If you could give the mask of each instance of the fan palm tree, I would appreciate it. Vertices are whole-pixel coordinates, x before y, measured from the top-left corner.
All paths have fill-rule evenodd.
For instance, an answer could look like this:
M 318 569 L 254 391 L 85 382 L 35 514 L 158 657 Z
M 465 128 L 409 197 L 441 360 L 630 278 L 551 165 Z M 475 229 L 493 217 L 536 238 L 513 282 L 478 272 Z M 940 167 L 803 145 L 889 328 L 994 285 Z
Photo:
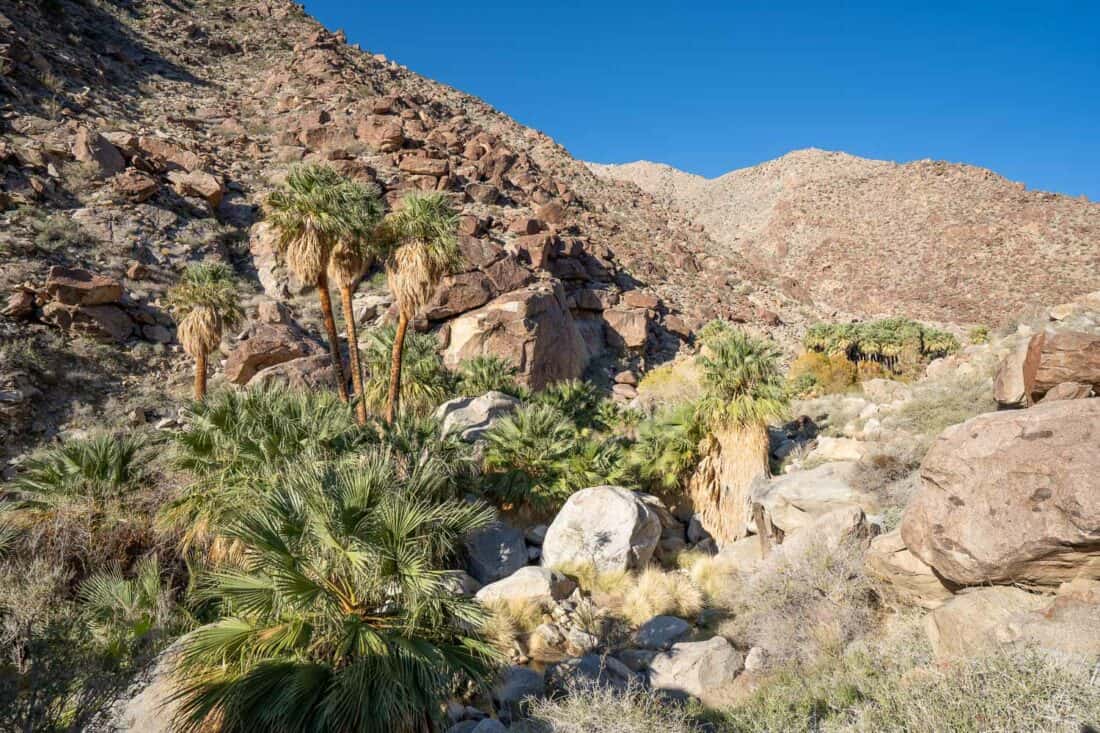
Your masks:
M 430 414 L 442 402 L 447 399 L 451 388 L 452 377 L 447 370 L 439 353 L 439 341 L 433 333 L 414 333 L 406 335 L 401 351 L 401 368 L 402 378 L 399 384 L 399 399 L 403 413 L 418 415 Z M 368 331 L 364 340 L 363 356 L 368 376 L 364 385 L 364 402 L 373 409 L 380 410 L 388 405 L 392 361 L 398 330 L 391 324 Z
M 780 354 L 770 342 L 755 338 L 737 330 L 732 331 L 710 344 L 710 354 L 697 357 L 703 372 L 704 394 L 697 406 L 697 418 L 706 429 L 702 451 L 703 456 L 689 482 L 689 492 L 705 528 L 720 542 L 732 541 L 745 536 L 749 520 L 751 483 L 758 477 L 769 475 L 767 424 L 785 413 L 788 399 L 780 366 Z
M 319 165 L 304 165 L 291 170 L 282 189 L 272 192 L 267 200 L 268 217 L 277 234 L 277 244 L 289 270 L 303 282 L 313 284 L 317 290 L 339 395 L 343 402 L 349 401 L 328 284 L 328 272 L 333 250 L 342 241 L 358 237 L 370 226 L 363 220 L 373 209 L 364 202 L 370 190 L 350 181 L 331 168 Z
M 228 530 L 243 548 L 241 566 L 213 571 L 207 581 L 207 595 L 221 601 L 225 616 L 182 637 L 175 698 L 181 703 L 176 723 L 184 731 L 198 731 L 216 721 L 219 731 L 273 733 L 321 732 L 402 733 L 435 729 L 443 702 L 456 678 L 484 684 L 498 659 L 481 635 L 486 616 L 476 601 L 447 591 L 449 574 L 443 564 L 467 532 L 486 526 L 494 516 L 487 506 L 451 498 L 446 489 L 446 475 L 430 460 L 410 465 L 389 450 L 375 448 L 356 461 L 305 464 L 289 472 Z
M 226 328 L 232 328 L 242 320 L 243 314 L 238 298 L 237 281 L 231 268 L 222 262 L 197 263 L 188 267 L 180 281 L 169 294 L 169 305 L 178 321 L 177 336 L 185 351 L 195 359 L 194 398 L 201 401 L 206 396 L 207 358 L 218 346 Z
M 361 276 L 369 269 L 381 252 L 381 238 L 376 234 L 382 215 L 382 206 L 374 190 L 350 182 L 343 185 L 357 188 L 348 192 L 349 208 L 347 214 L 351 220 L 352 229 L 338 240 L 332 251 L 328 266 L 328 276 L 336 285 L 339 290 L 348 343 L 349 363 L 356 400 L 356 415 L 360 426 L 367 423 L 367 409 L 363 394 L 363 377 L 360 362 L 356 323 L 352 299 L 353 291 Z
M 385 265 L 389 286 L 397 304 L 399 316 L 393 347 L 390 371 L 390 380 L 385 420 L 392 424 L 399 407 L 401 380 L 402 352 L 409 323 L 432 296 L 443 277 L 453 271 L 460 259 L 456 235 L 458 217 L 445 195 L 440 193 L 411 193 L 404 196 L 401 210 L 389 216 L 386 226 L 395 245 L 388 255 Z

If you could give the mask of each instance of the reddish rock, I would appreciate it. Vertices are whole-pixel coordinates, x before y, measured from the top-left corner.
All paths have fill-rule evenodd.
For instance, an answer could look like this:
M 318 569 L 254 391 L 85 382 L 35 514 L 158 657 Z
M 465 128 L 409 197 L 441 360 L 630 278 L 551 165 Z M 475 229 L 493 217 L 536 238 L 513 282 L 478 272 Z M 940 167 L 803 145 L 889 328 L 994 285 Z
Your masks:
M 100 176 L 107 177 L 115 175 L 125 168 L 125 160 L 119 151 L 105 138 L 96 132 L 87 128 L 82 127 L 77 132 L 73 145 L 73 156 L 78 161 L 94 166 Z
M 638 290 L 632 290 L 624 292 L 621 300 L 627 307 L 655 310 L 660 306 L 660 300 L 656 295 Z
M 552 201 L 541 206 L 536 209 L 536 216 L 540 219 L 552 225 L 562 225 L 565 221 L 565 209 L 559 202 Z
M 575 294 L 575 299 L 576 307 L 580 309 L 599 312 L 613 307 L 618 304 L 620 299 L 618 294 L 610 290 L 594 288 L 578 290 Z
M 508 226 L 507 231 L 511 233 L 523 235 L 531 235 L 536 234 L 545 228 L 543 224 L 539 219 L 530 217 L 520 217 L 511 221 Z
M 213 208 L 217 208 L 220 204 L 224 193 L 224 188 L 220 178 L 203 171 L 184 172 L 180 171 L 173 171 L 168 173 L 168 177 L 178 194 L 182 196 L 202 198 Z
M 1031 400 L 1031 393 L 1039 363 L 1044 338 L 1044 334 L 1037 335 L 1020 343 L 1015 350 L 1006 357 L 1000 366 L 994 382 L 994 399 L 1003 407 L 1027 407 Z
M 466 185 L 465 192 L 470 201 L 487 205 L 492 205 L 496 203 L 500 196 L 499 190 L 494 184 L 473 182 Z
M 356 137 L 377 151 L 382 152 L 392 152 L 400 149 L 404 145 L 405 139 L 401 123 L 392 117 L 375 117 L 371 116 L 361 121 L 356 130 Z
M 503 257 L 505 252 L 502 247 L 490 240 L 459 234 L 458 243 L 462 258 L 466 265 L 477 268 L 484 268 Z
M 158 138 L 143 136 L 138 139 L 138 148 L 155 169 L 165 171 L 174 170 L 193 171 L 200 170 L 204 164 L 202 157 L 165 140 Z
M 533 274 L 512 256 L 502 258 L 485 268 L 485 272 L 497 293 L 505 293 L 520 288 L 531 282 L 534 278 Z
M 647 341 L 649 326 L 649 317 L 645 309 L 637 309 L 615 308 L 604 311 L 603 316 L 607 326 L 608 343 L 619 350 L 643 348 Z
M 478 270 L 445 277 L 441 283 L 423 315 L 430 320 L 443 320 L 479 307 L 490 301 L 495 294 L 492 285 L 487 277 Z
M 116 303 L 122 298 L 122 286 L 117 280 L 82 269 L 69 269 L 53 265 L 48 272 L 45 289 L 49 297 L 59 303 L 66 305 L 95 305 Z
M 439 177 L 444 176 L 448 173 L 449 165 L 447 160 L 419 155 L 403 157 L 399 165 L 400 170 L 412 174 Z
M 1038 403 L 1041 404 L 1063 400 L 1085 399 L 1093 396 L 1094 390 L 1092 385 L 1075 382 L 1063 382 L 1050 389 Z
M 55 301 L 47 304 L 43 309 L 43 316 L 46 321 L 64 330 L 82 334 L 101 340 L 125 341 L 132 333 L 135 325 L 124 310 L 115 305 L 108 304 L 100 305 L 68 305 Z
M 501 296 L 482 307 L 458 317 L 449 323 L 447 345 L 444 351 L 445 364 L 455 368 L 462 360 L 481 355 L 496 355 L 517 366 L 519 379 L 533 389 L 540 389 L 553 382 L 582 376 L 588 358 L 588 352 L 565 303 L 565 296 L 560 284 L 553 281 L 543 281 Z
M 476 216 L 467 214 L 459 217 L 458 226 L 458 233 L 463 236 L 474 237 L 485 232 L 485 222 Z
M 140 280 L 146 278 L 148 275 L 148 270 L 141 262 L 134 262 L 127 268 L 126 275 L 128 279 L 135 280 Z
M 675 315 L 670 315 L 664 319 L 664 325 L 666 330 L 686 341 L 691 339 L 694 334 L 693 330 L 687 322 L 682 317 Z
M 240 385 L 247 384 L 257 372 L 268 367 L 322 351 L 321 347 L 314 342 L 306 339 L 296 329 L 284 324 L 264 324 L 257 327 L 251 336 L 237 345 L 229 355 L 225 367 L 225 378 L 232 383 Z
M 1081 332 L 1064 331 L 1046 334 L 1042 341 L 1041 354 L 1033 382 L 1030 388 L 1033 400 L 1062 383 L 1073 382 L 1090 385 L 1095 389 L 1100 390 L 1100 335 Z
M 159 189 L 159 183 L 150 175 L 131 168 L 124 171 L 113 177 L 111 182 L 117 193 L 136 203 L 144 202 L 156 194 Z
M 34 291 L 24 287 L 18 287 L 9 295 L 6 307 L 0 313 L 2 315 L 17 319 L 23 319 L 28 317 L 33 314 L 35 302 L 35 296 Z
M 614 375 L 614 382 L 618 384 L 625 384 L 633 386 L 637 386 L 638 380 L 634 372 L 627 370 L 623 370 Z
M 544 233 L 517 237 L 513 242 L 512 246 L 521 260 L 524 261 L 532 267 L 538 269 L 546 269 L 551 255 L 555 247 L 555 240 L 552 235 Z
M 272 385 L 280 385 L 295 391 L 335 389 L 336 381 L 331 359 L 328 354 L 323 353 L 293 359 L 263 369 L 256 373 L 249 383 L 253 386 L 264 387 Z

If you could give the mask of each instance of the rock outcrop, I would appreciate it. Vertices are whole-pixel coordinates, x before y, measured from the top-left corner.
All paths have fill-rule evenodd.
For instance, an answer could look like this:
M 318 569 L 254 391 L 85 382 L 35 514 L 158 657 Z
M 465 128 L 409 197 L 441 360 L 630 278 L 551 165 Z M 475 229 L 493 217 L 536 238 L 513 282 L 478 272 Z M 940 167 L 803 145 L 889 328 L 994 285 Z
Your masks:
M 460 397 L 443 403 L 435 412 L 435 419 L 441 423 L 441 432 L 443 437 L 455 434 L 459 435 L 463 441 L 473 442 L 479 439 L 498 419 L 515 411 L 521 403 L 518 399 L 498 391 L 492 391 L 477 397 Z
M 656 655 L 650 663 L 650 684 L 656 689 L 676 695 L 689 695 L 697 698 L 707 705 L 716 706 L 729 702 L 728 694 L 733 683 L 744 668 L 744 657 L 724 637 L 716 636 L 706 641 L 698 642 L 683 642 L 675 644 L 667 651 Z
M 633 570 L 644 567 L 653 555 L 661 536 L 662 526 L 658 513 L 634 493 L 621 487 L 601 486 L 579 490 L 570 497 L 548 528 L 542 547 L 542 566 L 566 568 L 590 564 L 600 572 Z
M 939 436 L 921 465 L 921 490 L 905 512 L 900 532 L 909 551 L 945 578 L 961 585 L 1009 583 L 1048 587 L 1079 577 L 1100 578 L 1100 495 L 1095 488 L 1100 469 L 1100 398 L 1047 403 L 1024 410 L 984 414 L 948 429 Z

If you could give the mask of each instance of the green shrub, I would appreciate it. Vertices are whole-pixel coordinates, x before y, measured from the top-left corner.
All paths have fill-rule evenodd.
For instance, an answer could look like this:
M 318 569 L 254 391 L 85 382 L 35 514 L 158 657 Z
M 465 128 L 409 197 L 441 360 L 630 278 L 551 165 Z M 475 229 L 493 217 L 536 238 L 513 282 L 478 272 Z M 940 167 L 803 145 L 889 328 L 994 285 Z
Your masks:
M 457 392 L 462 396 L 475 397 L 490 391 L 497 391 L 521 398 L 525 397 L 527 393 L 516 381 L 517 369 L 501 357 L 491 356 L 480 356 L 465 360 L 459 364 L 457 372 L 458 381 Z
M 86 439 L 69 440 L 29 461 L 21 475 L 12 483 L 12 487 L 22 494 L 28 506 L 51 507 L 74 502 L 86 503 L 95 511 L 101 510 L 105 504 L 118 501 L 127 492 L 133 489 L 142 476 L 138 455 L 143 445 L 141 439 L 130 437 L 117 437 L 105 435 Z
M 845 354 L 830 354 L 812 351 L 807 351 L 795 359 L 791 364 L 788 374 L 792 387 L 791 392 L 795 394 L 805 394 L 820 395 L 844 392 L 850 390 L 856 382 L 858 372 L 856 364 L 849 360 Z
M 420 415 L 429 414 L 452 393 L 452 377 L 445 367 L 438 352 L 439 342 L 434 334 L 411 331 L 407 333 L 402 356 L 402 367 L 400 405 L 402 411 Z M 393 347 L 396 330 L 394 326 L 388 325 L 371 331 L 366 334 L 361 347 L 364 373 L 364 397 L 368 406 L 376 412 L 381 412 L 387 403 Z
M 973 344 L 984 344 L 989 342 L 989 328 L 984 325 L 979 325 L 970 329 L 968 333 L 968 339 Z
M 831 355 L 844 355 L 853 362 L 876 361 L 895 373 L 912 373 L 922 364 L 930 360 L 953 353 L 959 349 L 959 342 L 952 334 L 905 318 L 895 317 L 882 320 L 841 324 L 819 323 L 810 327 L 804 338 L 804 344 L 808 350 Z
M 600 389 L 590 382 L 573 379 L 554 383 L 533 395 L 533 401 L 538 404 L 549 406 L 558 411 L 581 429 L 590 428 L 605 431 L 609 426 L 601 422 L 601 405 L 604 399 Z
M 680 488 L 685 477 L 695 466 L 698 460 L 698 448 L 702 430 L 696 417 L 696 406 L 692 403 L 685 403 L 664 410 L 639 424 L 636 431 L 637 437 L 628 450 L 627 463 L 631 473 L 640 485 L 652 489 L 666 491 Z
M 983 375 L 969 376 L 953 376 L 945 379 L 925 381 L 914 385 L 912 398 L 884 422 L 888 427 L 899 427 L 931 439 L 950 426 L 955 425 L 979 414 L 994 411 L 997 407 L 989 379 Z

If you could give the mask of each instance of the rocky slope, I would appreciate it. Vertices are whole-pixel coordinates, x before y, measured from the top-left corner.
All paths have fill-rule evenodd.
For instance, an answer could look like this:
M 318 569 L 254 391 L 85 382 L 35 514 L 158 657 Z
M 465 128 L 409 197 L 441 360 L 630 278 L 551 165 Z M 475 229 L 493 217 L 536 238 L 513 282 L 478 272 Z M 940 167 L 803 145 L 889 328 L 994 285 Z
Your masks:
M 464 214 L 460 231 L 467 270 L 452 279 L 419 325 L 438 329 L 450 363 L 488 349 L 515 360 L 529 383 L 576 375 L 593 362 L 659 360 L 675 353 L 697 323 L 716 315 L 777 327 L 802 319 L 802 307 L 770 288 L 750 285 L 755 273 L 735 256 L 717 255 L 706 233 L 644 193 L 601 180 L 544 134 L 518 124 L 476 98 L 430 81 L 383 57 L 347 45 L 342 34 L 328 32 L 289 0 L 210 0 L 188 4 L 17 0 L 0 8 L 0 132 L 0 249 L 5 259 L 0 288 L 9 302 L 1 311 L 0 408 L 9 419 L 6 433 L 22 440 L 82 426 L 78 415 L 110 405 L 107 420 L 171 419 L 163 398 L 185 395 L 188 363 L 179 350 L 162 298 L 187 262 L 208 258 L 228 259 L 247 283 L 252 326 L 222 345 L 237 383 L 288 358 L 314 354 L 308 338 L 318 331 L 315 298 L 285 274 L 261 220 L 260 203 L 292 163 L 321 160 L 379 188 L 391 206 L 409 189 L 448 191 Z M 385 316 L 385 295 L 363 292 L 357 303 L 364 321 Z M 58 277 L 84 281 L 65 301 L 47 276 L 56 265 Z M 234 358 L 240 340 L 260 336 Z
M 904 164 L 864 159 L 842 153 L 808 149 L 710 180 L 655 163 L 640 162 L 617 166 L 590 165 L 599 176 L 633 184 L 700 223 L 724 252 L 742 256 L 824 310 L 836 309 L 866 316 L 890 313 L 940 321 L 1000 323 L 1029 306 L 1069 299 L 1100 287 L 1100 205 L 1081 199 L 1036 191 L 975 166 L 925 160 Z

